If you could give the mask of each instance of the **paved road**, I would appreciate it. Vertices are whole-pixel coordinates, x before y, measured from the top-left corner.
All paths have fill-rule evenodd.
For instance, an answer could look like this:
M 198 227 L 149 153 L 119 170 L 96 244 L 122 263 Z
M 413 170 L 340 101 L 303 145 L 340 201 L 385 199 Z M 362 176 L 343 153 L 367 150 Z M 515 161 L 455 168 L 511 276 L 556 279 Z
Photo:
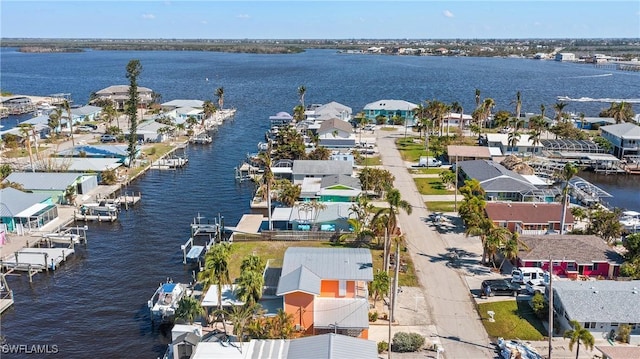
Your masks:
M 399 218 L 401 227 L 406 236 L 409 252 L 413 260 L 427 303 L 428 310 L 427 317 L 430 322 L 435 325 L 446 358 L 493 358 L 495 355 L 488 336 L 473 305 L 473 301 L 468 286 L 459 273 L 446 266 L 445 255 L 449 246 L 445 239 L 432 227 L 428 225 L 428 212 L 410 174 L 394 144 L 395 139 L 403 134 L 392 132 L 378 131 L 378 142 L 383 164 L 396 178 L 394 186 L 401 191 L 402 198 L 408 201 L 413 207 L 413 212 L 410 216 L 401 211 Z

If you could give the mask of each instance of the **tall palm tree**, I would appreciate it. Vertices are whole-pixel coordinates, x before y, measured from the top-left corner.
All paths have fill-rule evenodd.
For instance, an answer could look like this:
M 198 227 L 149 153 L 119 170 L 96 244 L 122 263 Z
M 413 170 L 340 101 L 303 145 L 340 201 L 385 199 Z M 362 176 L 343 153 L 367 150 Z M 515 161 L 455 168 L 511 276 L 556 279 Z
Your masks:
M 31 144 L 31 139 L 32 135 L 33 125 L 25 123 L 18 125 L 21 134 L 24 138 L 25 147 L 26 147 L 29 155 L 30 165 L 33 173 L 35 170 L 33 160 L 33 156 Z
M 495 100 L 491 98 L 487 98 L 483 101 L 482 106 L 482 122 L 484 125 L 490 116 L 491 118 L 491 111 L 495 106 Z
M 511 236 L 511 232 L 507 228 L 495 226 L 491 220 L 487 218 L 486 222 L 487 221 L 492 224 L 486 224 L 489 228 L 484 245 L 484 249 L 491 260 L 493 267 L 496 268 L 496 260 L 495 256 L 500 250 Z
M 578 169 L 573 163 L 569 162 L 564 166 L 561 175 L 560 173 L 560 178 L 565 182 L 562 191 L 562 215 L 560 223 L 560 235 L 564 234 L 564 230 L 566 213 L 568 204 L 568 199 L 569 181 L 578 173 Z
M 231 283 L 229 276 L 229 265 L 231 249 L 231 245 L 223 242 L 212 247 L 205 256 L 205 263 L 204 270 L 198 273 L 199 278 L 198 279 L 203 282 L 204 287 L 203 291 L 206 292 L 211 285 L 215 284 L 218 288 L 218 309 L 222 309 L 222 287 Z
M 570 324 L 573 329 L 568 330 L 563 333 L 563 338 L 570 338 L 569 347 L 570 351 L 573 349 L 573 345 L 577 343 L 576 358 L 577 359 L 579 358 L 579 352 L 581 342 L 587 349 L 592 350 L 596 341 L 590 331 L 582 327 L 580 323 L 575 320 L 571 320 Z
M 464 129 L 464 125 L 463 114 L 464 110 L 462 105 L 457 101 L 453 101 L 450 105 L 450 109 L 451 111 L 459 114 L 459 127 L 461 130 Z
M 553 105 L 553 108 L 556 114 L 555 119 L 557 123 L 560 123 L 564 121 L 564 116 L 563 111 L 564 109 L 567 105 L 567 103 L 562 102 L 558 102 Z
M 264 260 L 259 256 L 255 254 L 250 254 L 244 257 L 240 267 L 242 272 L 247 271 L 255 271 L 260 273 L 264 271 L 265 265 Z
M 117 126 L 120 130 L 120 127 L 118 117 L 118 113 L 114 106 L 112 102 L 110 102 L 107 104 L 102 108 L 101 115 L 102 120 L 107 124 L 107 127 L 110 127 L 115 118 L 117 122 Z
M 49 113 L 49 118 L 47 123 L 51 131 L 54 136 L 57 135 L 57 131 L 62 121 L 63 115 L 63 111 L 60 107 L 56 107 L 54 110 Z
M 480 98 L 481 93 L 480 89 L 476 88 L 475 91 L 475 98 L 476 108 L 478 108 L 480 107 L 481 97 Z
M 306 92 L 306 87 L 303 85 L 302 85 L 298 87 L 297 92 L 299 96 L 300 100 L 300 104 L 302 105 L 303 109 L 305 108 L 305 104 L 304 99 Z
M 512 233 L 510 238 L 508 238 L 501 249 L 502 254 L 503 256 L 503 260 L 500 265 L 499 269 L 501 270 L 505 260 L 509 260 L 511 264 L 515 264 L 515 260 L 517 259 L 519 254 L 520 248 L 524 248 L 525 250 L 529 249 L 527 245 L 519 239 L 519 233 Z
M 520 140 L 521 136 L 520 132 L 519 132 L 517 126 L 513 131 L 508 134 L 508 143 L 511 148 L 512 153 L 517 146 Z
M 216 112 L 216 108 L 212 101 L 208 100 L 204 101 L 203 106 L 204 117 L 201 124 L 204 126 L 204 121 L 209 118 Z
M 62 107 L 63 107 L 67 114 L 68 121 L 70 132 L 71 139 L 72 143 L 72 148 L 75 148 L 74 134 L 73 127 L 73 120 L 71 112 L 71 109 L 69 101 L 65 100 Z
M 259 306 L 246 305 L 242 306 L 232 306 L 230 310 L 224 312 L 233 325 L 233 334 L 237 336 L 241 343 L 240 348 L 242 351 L 242 345 L 244 338 L 245 329 L 249 326 L 251 321 L 259 307 Z
M 204 315 L 205 311 L 200 302 L 196 298 L 189 296 L 184 296 L 178 303 L 178 307 L 175 314 L 176 319 L 181 319 L 186 321 L 190 324 L 193 324 L 194 320 L 200 315 Z
M 584 129 L 586 123 L 585 118 L 585 114 L 582 112 L 580 112 L 579 117 L 581 125 L 581 129 Z
M 397 229 L 397 215 L 400 209 L 404 210 L 409 216 L 412 212 L 412 207 L 407 201 L 402 199 L 399 189 L 393 188 L 387 191 L 385 198 L 389 208 L 380 208 L 373 218 L 383 215 L 387 215 L 387 222 L 385 242 L 385 250 L 384 267 L 386 271 L 388 271 L 389 261 L 388 259 L 389 255 L 391 241 L 389 239 L 391 235 L 396 233 Z
M 296 122 L 300 122 L 304 120 L 305 118 L 305 109 L 303 105 L 298 105 L 294 107 L 293 112 L 293 120 Z
M 216 88 L 215 95 L 218 99 L 218 104 L 220 109 L 223 109 L 224 101 L 224 88 L 222 87 Z
M 373 281 L 369 283 L 369 292 L 372 297 L 374 306 L 375 307 L 377 300 L 387 295 L 389 291 L 391 280 L 389 275 L 386 271 L 382 270 L 378 270 L 373 277 Z
M 631 120 L 630 119 L 631 113 L 632 113 L 630 105 L 627 102 L 624 101 L 620 102 L 616 102 L 612 103 L 610 108 L 608 112 L 610 116 L 614 118 L 617 124 Z
M 521 92 L 519 91 L 517 91 L 516 96 L 516 100 L 511 104 L 515 103 L 515 115 L 516 119 L 520 119 L 521 107 L 522 107 Z

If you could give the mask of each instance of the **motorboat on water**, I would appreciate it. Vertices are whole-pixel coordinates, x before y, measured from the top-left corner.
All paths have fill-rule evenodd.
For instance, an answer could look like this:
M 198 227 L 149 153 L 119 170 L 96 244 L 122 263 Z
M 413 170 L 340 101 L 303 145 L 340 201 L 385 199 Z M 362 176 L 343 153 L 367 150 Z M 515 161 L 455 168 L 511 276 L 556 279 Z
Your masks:
M 174 283 L 170 280 L 166 280 L 168 281 L 160 284 L 149 301 L 148 302 L 152 322 L 159 321 L 160 323 L 173 322 L 180 301 L 187 293 L 187 285 L 179 283 Z
M 625 230 L 631 233 L 635 233 L 640 232 L 640 212 L 632 211 L 623 211 L 619 221 L 623 226 Z
M 99 201 L 101 202 L 87 203 L 82 204 L 80 208 L 81 214 L 96 215 L 116 215 L 118 211 L 118 206 L 112 203 L 109 203 L 105 201 Z

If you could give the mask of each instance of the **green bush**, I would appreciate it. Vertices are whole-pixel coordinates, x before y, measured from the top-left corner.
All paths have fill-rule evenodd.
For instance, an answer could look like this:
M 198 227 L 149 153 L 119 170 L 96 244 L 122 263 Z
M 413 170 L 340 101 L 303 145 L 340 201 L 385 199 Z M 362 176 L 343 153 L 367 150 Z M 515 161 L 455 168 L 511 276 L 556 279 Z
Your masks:
M 531 303 L 533 311 L 538 318 L 543 319 L 548 318 L 549 312 L 549 308 L 547 303 L 544 297 L 541 293 L 535 293 L 532 299 Z
M 373 322 L 377 321 L 378 317 L 378 312 L 376 311 L 372 312 L 369 312 L 369 322 Z
M 623 343 L 629 343 L 630 336 L 631 332 L 631 326 L 628 324 L 623 324 L 619 326 L 618 334 L 619 340 Z
M 388 350 L 388 344 L 386 341 L 382 341 L 377 343 L 377 349 L 379 354 L 384 352 Z
M 416 333 L 411 333 L 399 332 L 394 335 L 392 342 L 391 349 L 394 352 L 414 352 L 420 349 L 424 345 L 425 339 L 420 334 Z

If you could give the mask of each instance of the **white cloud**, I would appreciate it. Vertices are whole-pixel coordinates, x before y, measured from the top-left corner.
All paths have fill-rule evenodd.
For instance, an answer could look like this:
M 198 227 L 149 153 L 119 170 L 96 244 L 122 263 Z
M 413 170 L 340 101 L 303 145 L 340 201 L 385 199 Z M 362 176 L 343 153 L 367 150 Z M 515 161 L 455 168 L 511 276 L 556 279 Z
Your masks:
M 451 11 L 447 10 L 444 10 L 443 13 L 444 16 L 449 18 L 453 18 L 454 16 L 454 15 Z
M 144 19 L 155 19 L 155 15 L 153 14 L 143 14 L 142 17 Z
M 246 14 L 239 14 L 235 17 L 241 19 L 249 19 L 250 17 L 250 15 Z

